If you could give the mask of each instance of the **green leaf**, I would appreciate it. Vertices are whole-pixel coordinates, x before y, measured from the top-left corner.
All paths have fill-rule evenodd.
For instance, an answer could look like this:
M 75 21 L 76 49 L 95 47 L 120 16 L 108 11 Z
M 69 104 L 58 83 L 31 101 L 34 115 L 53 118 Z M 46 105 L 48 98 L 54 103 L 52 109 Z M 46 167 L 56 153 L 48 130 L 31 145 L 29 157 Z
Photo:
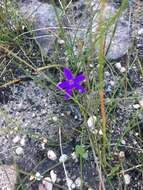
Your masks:
M 82 145 L 76 145 L 75 150 L 76 155 L 81 157 L 85 159 L 89 158 L 88 157 L 88 152 L 86 151 L 84 146 Z

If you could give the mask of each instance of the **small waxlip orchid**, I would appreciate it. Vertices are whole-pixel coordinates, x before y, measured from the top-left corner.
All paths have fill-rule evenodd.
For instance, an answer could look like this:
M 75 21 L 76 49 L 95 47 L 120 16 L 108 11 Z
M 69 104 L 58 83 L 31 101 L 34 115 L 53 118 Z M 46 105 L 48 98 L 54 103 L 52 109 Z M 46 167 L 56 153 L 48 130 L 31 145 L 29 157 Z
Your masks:
M 82 82 L 86 79 L 84 75 L 81 74 L 75 77 L 73 75 L 71 71 L 70 69 L 69 71 L 69 69 L 65 67 L 64 69 L 64 73 L 66 80 L 66 81 L 58 83 L 57 86 L 60 89 L 64 89 L 66 94 L 66 96 L 65 96 L 67 100 L 70 99 L 70 98 L 72 95 L 74 89 L 77 90 L 82 93 L 85 93 L 86 91 L 82 85 L 81 87 L 81 82 Z

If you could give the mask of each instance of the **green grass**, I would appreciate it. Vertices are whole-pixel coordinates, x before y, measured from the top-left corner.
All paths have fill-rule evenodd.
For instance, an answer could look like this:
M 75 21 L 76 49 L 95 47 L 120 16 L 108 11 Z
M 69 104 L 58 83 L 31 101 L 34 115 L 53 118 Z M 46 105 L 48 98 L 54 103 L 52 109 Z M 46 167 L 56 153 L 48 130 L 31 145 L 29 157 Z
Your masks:
M 55 7 L 55 12 L 56 12 L 59 24 L 59 38 L 64 40 L 66 53 L 68 60 L 64 59 L 62 65 L 59 59 L 59 50 L 57 46 L 55 49 L 54 55 L 50 57 L 44 57 L 39 53 L 40 51 L 34 40 L 29 40 L 27 45 L 25 45 L 25 36 L 29 35 L 31 38 L 33 34 L 31 26 L 26 21 L 19 17 L 15 7 L 7 1 L 5 0 L 3 5 L 0 9 L 0 88 L 14 85 L 19 76 L 16 75 L 15 69 L 20 71 L 25 77 L 31 77 L 35 83 L 43 88 L 48 89 L 48 87 L 37 76 L 33 76 L 30 72 L 39 73 L 43 73 L 43 80 L 49 81 L 54 95 L 56 95 L 64 103 L 66 101 L 59 96 L 54 91 L 57 82 L 52 75 L 47 76 L 45 72 L 50 69 L 56 70 L 58 76 L 63 77 L 63 67 L 67 66 L 76 74 L 82 72 L 87 76 L 86 86 L 88 93 L 84 95 L 76 95 L 72 97 L 72 101 L 78 106 L 83 117 L 83 122 L 79 131 L 78 131 L 80 138 L 80 145 L 77 145 L 80 150 L 80 175 L 82 179 L 84 175 L 83 165 L 85 161 L 82 154 L 88 151 L 92 152 L 99 179 L 99 182 L 103 189 L 106 186 L 103 179 L 105 177 L 111 189 L 115 189 L 114 182 L 115 180 L 120 186 L 121 180 L 123 185 L 122 189 L 127 189 L 126 185 L 123 182 L 123 177 L 122 172 L 131 171 L 138 171 L 142 176 L 142 159 L 143 151 L 141 146 L 142 142 L 142 131 L 140 122 L 138 119 L 138 115 L 142 113 L 142 108 L 130 115 L 126 123 L 126 127 L 122 126 L 122 122 L 118 117 L 118 111 L 120 111 L 120 106 L 123 102 L 124 107 L 132 101 L 139 98 L 130 91 L 134 88 L 128 79 L 127 74 L 128 70 L 123 74 L 118 76 L 118 74 L 114 66 L 115 62 L 106 61 L 104 44 L 106 32 L 112 27 L 114 28 L 113 33 L 115 33 L 117 21 L 127 4 L 127 0 L 123 0 L 122 4 L 115 14 L 109 19 L 108 23 L 105 23 L 103 12 L 106 2 L 104 1 L 101 2 L 101 9 L 98 14 L 99 18 L 98 29 L 98 35 L 92 33 L 90 26 L 86 35 L 90 37 L 92 42 L 89 48 L 84 50 L 82 46 L 82 41 L 79 40 L 79 46 L 77 51 L 77 55 L 75 55 L 74 48 L 76 41 L 76 34 L 74 39 L 70 38 L 64 31 L 63 25 L 61 23 L 62 16 L 65 14 L 66 5 L 63 5 L 63 9 L 61 15 L 59 15 Z M 134 158 L 133 162 L 129 159 L 125 159 L 121 160 L 117 158 L 120 151 L 123 146 L 121 142 L 123 139 L 132 140 L 133 137 L 137 142 L 137 150 L 136 152 L 132 143 L 129 147 L 125 144 L 125 148 L 131 151 Z M 118 77 L 119 81 L 115 85 L 111 96 L 105 96 L 105 80 L 104 76 L 106 70 L 111 73 L 113 79 Z M 130 59 L 130 51 L 128 57 L 126 64 L 131 70 L 135 65 L 139 70 L 139 74 L 143 76 L 143 70 L 141 62 L 137 52 L 135 59 L 133 60 Z M 87 119 L 94 114 L 98 118 L 95 127 L 98 131 L 102 129 L 103 135 L 93 134 L 89 129 L 87 125 Z M 25 175 L 24 180 L 19 175 L 19 184 L 16 189 L 19 190 L 26 189 L 25 184 L 28 178 L 35 173 L 37 166 L 29 173 L 27 173 L 18 169 L 19 174 Z M 19 133 L 25 134 L 27 131 L 22 131 L 17 121 L 11 121 L 9 117 L 0 109 L 1 113 L 5 115 L 9 122 L 14 122 L 18 129 Z M 93 53 L 95 48 L 99 49 L 97 56 L 98 68 L 94 65 L 96 65 Z M 113 126 L 118 126 L 120 122 L 121 131 L 116 140 L 114 136 L 118 134 Z M 12 17 L 14 29 L 11 27 L 9 23 L 9 17 Z M 41 66 L 36 65 L 36 59 L 41 59 Z M 90 81 L 89 77 L 93 71 L 95 74 Z M 67 189 L 67 187 L 56 185 L 60 189 Z M 32 55 L 31 51 L 36 51 L 36 58 Z M 48 168 L 42 175 L 46 174 L 52 169 Z M 3 76 L 8 76 L 6 81 L 2 80 Z M 41 139 L 42 137 L 37 137 L 33 136 L 32 139 Z M 51 168 L 56 168 L 60 163 L 55 164 Z M 25 33 L 23 30 L 23 26 L 28 29 Z M 136 131 L 140 134 L 137 136 L 133 135 Z M 56 55 L 58 55 L 56 59 L 52 59 Z M 81 190 L 82 190 L 84 181 L 81 185 Z M 11 131 L 4 131 L 4 133 L 9 132 Z M 129 113 L 127 109 L 125 113 Z M 108 102 L 108 97 L 111 100 Z M 80 149 L 81 147 L 85 149 Z

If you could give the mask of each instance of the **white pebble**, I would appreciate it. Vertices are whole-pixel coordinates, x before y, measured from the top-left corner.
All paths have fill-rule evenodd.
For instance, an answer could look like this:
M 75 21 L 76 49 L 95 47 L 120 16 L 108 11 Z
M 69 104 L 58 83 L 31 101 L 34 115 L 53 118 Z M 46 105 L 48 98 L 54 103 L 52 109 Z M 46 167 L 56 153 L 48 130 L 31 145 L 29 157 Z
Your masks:
M 76 186 L 78 189 L 81 185 L 81 180 L 79 176 L 75 181 Z
M 26 143 L 25 138 L 26 137 L 23 137 L 20 141 L 21 146 L 25 146 L 25 141 Z
M 31 181 L 35 179 L 35 176 L 31 175 L 29 179 Z
M 69 157 L 65 154 L 62 154 L 59 159 L 59 162 L 65 162 L 68 158 Z
M 53 183 L 55 183 L 57 179 L 57 174 L 53 171 L 55 170 L 51 170 L 50 172 L 50 176 Z
M 25 26 L 23 24 L 22 26 L 22 30 L 25 30 Z
M 143 107 L 143 99 L 139 101 L 139 103 L 142 109 Z
M 127 70 L 126 69 L 125 67 L 121 67 L 120 72 L 123 73 Z
M 45 148 L 45 143 L 41 143 L 41 146 L 44 151 Z
M 58 43 L 61 45 L 65 43 L 65 41 L 61 39 L 60 39 L 59 38 Z
M 111 74 L 107 71 L 104 72 L 106 73 L 104 73 L 106 77 L 109 77 L 110 75 Z
M 138 29 L 138 35 L 139 35 L 143 34 L 143 29 L 142 27 L 139 31 Z
M 23 148 L 22 147 L 18 147 L 17 149 L 16 147 L 16 154 L 19 155 L 23 154 L 24 152 Z
M 91 115 L 87 121 L 88 126 L 90 130 L 93 130 L 95 128 L 95 124 L 97 120 L 96 116 L 92 115 L 92 117 Z
M 56 154 L 53 150 L 49 150 L 47 153 L 47 155 L 49 159 L 54 161 L 55 160 L 57 159 L 57 155 Z
M 71 188 L 74 189 L 76 188 L 76 185 L 73 183 L 72 182 Z
M 126 144 L 125 140 L 121 140 L 121 144 L 125 145 Z
M 121 68 L 122 67 L 120 62 L 117 62 L 115 65 L 115 66 L 119 71 Z
M 127 174 L 124 175 L 125 184 L 128 185 L 130 184 L 130 176 Z
M 52 121 L 57 122 L 58 120 L 59 119 L 55 116 L 51 118 L 54 120 Z
M 111 80 L 110 82 L 109 82 L 111 86 L 115 86 L 115 82 Z
M 99 135 L 101 135 L 102 137 L 103 133 L 101 129 L 99 131 Z
M 72 155 L 71 156 L 73 160 L 77 160 L 77 156 L 75 152 L 74 152 L 70 154 Z
M 67 178 L 67 182 L 66 180 L 68 186 L 69 186 L 70 188 L 73 183 L 73 181 L 69 178 Z
M 19 135 L 18 137 L 17 135 L 14 139 L 13 137 L 13 141 L 12 139 L 13 143 L 18 143 L 20 139 Z
M 120 151 L 119 156 L 120 160 L 121 159 L 125 158 L 125 153 L 122 151 Z
M 44 186 L 45 184 L 46 190 L 52 190 L 53 188 L 53 186 L 52 181 L 50 177 L 45 177 L 47 178 L 44 178 L 42 182 L 43 184 Z
M 140 105 L 138 104 L 134 104 L 133 107 L 135 109 L 139 109 L 140 107 Z

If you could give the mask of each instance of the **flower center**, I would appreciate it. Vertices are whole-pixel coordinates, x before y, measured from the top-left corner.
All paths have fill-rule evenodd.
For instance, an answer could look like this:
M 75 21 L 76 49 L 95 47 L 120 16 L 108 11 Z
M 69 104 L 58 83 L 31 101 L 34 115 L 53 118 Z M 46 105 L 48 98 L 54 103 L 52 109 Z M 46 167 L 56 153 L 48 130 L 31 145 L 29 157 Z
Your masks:
M 74 81 L 73 80 L 69 80 L 69 82 L 72 86 L 74 83 Z

